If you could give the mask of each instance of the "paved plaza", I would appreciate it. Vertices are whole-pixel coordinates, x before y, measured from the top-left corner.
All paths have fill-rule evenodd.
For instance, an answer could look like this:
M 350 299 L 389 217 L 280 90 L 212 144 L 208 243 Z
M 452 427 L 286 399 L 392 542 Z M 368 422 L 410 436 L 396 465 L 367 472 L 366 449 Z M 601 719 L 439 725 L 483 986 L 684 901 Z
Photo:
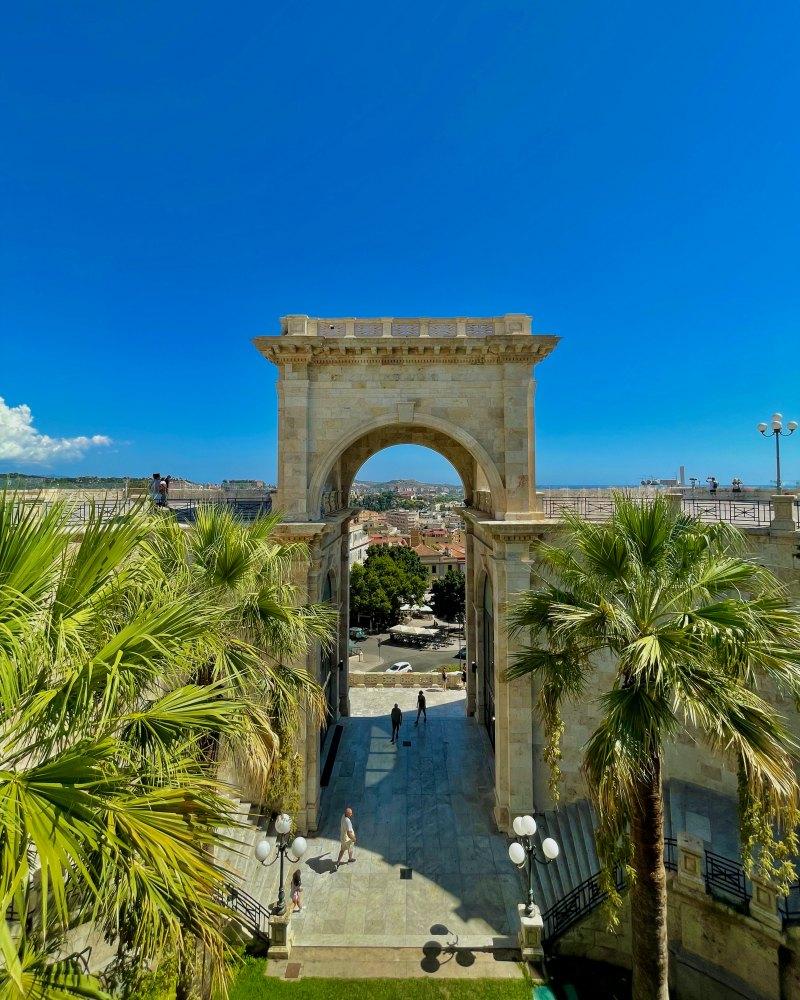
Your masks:
M 523 898 L 520 877 L 508 860 L 506 837 L 494 832 L 492 818 L 492 749 L 481 726 L 465 717 L 463 691 L 428 691 L 428 722 L 414 727 L 416 690 L 398 689 L 375 690 L 353 689 L 351 695 L 352 717 L 342 720 L 344 728 L 329 786 L 324 790 L 320 833 L 311 839 L 301 866 L 304 890 L 304 910 L 292 916 L 295 942 L 299 946 L 421 947 L 432 939 L 469 948 L 503 947 L 516 944 L 517 902 Z M 352 806 L 357 837 L 356 861 L 334 869 L 339 847 L 339 822 L 345 806 Z M 399 747 L 391 745 L 389 713 L 396 700 L 405 714 Z M 273 868 L 258 872 L 262 879 L 274 878 Z M 403 869 L 411 869 L 411 878 L 402 878 Z M 263 899 L 266 885 L 257 894 Z

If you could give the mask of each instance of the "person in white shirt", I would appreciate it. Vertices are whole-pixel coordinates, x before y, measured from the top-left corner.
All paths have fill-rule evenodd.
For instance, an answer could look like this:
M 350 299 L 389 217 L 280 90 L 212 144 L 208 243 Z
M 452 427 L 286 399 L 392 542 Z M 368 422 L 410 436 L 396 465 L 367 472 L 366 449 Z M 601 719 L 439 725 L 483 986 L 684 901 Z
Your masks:
M 352 808 L 347 807 L 342 816 L 340 824 L 340 850 L 336 864 L 337 871 L 346 851 L 348 854 L 348 860 L 353 863 L 356 860 L 354 856 L 354 846 L 356 841 L 356 837 L 353 826 L 352 819 L 353 812 Z

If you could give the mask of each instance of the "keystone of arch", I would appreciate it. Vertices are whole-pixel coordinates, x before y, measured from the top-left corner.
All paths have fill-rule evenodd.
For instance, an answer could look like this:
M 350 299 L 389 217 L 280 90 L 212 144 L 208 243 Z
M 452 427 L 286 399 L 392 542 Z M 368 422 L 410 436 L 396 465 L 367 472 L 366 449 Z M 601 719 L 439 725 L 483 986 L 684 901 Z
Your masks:
M 469 433 L 445 420 L 430 415 L 413 413 L 410 420 L 401 420 L 399 415 L 393 418 L 381 417 L 365 423 L 354 429 L 329 448 L 317 465 L 311 480 L 309 490 L 310 510 L 318 509 L 326 483 L 335 465 L 349 448 L 372 433 L 398 425 L 409 425 L 416 429 L 438 431 L 458 445 L 475 461 L 485 476 L 492 499 L 492 507 L 497 512 L 504 509 L 505 492 L 502 478 L 493 460 L 483 446 Z

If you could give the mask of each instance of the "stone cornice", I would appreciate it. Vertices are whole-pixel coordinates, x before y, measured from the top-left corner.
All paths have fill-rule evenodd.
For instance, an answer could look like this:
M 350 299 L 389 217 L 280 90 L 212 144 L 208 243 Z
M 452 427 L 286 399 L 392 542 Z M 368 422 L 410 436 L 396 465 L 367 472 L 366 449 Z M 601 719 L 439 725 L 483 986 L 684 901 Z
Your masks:
M 465 339 L 427 338 L 400 340 L 393 338 L 310 338 L 306 336 L 265 336 L 254 338 L 253 343 L 260 353 L 278 366 L 290 363 L 306 363 L 314 365 L 357 364 L 401 364 L 410 362 L 432 364 L 488 364 L 521 363 L 533 365 L 545 358 L 557 345 L 559 338 L 551 335 L 520 335 L 495 334 L 490 337 Z

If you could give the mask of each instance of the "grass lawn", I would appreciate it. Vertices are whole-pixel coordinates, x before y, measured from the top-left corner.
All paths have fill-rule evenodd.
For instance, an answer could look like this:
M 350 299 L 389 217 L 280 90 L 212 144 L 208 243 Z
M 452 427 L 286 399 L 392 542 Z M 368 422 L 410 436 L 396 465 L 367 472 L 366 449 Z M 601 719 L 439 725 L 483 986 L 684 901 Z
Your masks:
M 479 997 L 488 1000 L 531 1000 L 532 987 L 523 980 L 500 981 L 496 980 L 372 979 L 353 980 L 319 979 L 312 978 L 289 982 L 264 977 L 264 960 L 247 959 L 230 991 L 230 1000 L 282 1000 L 287 997 L 293 1000 L 474 1000 Z

